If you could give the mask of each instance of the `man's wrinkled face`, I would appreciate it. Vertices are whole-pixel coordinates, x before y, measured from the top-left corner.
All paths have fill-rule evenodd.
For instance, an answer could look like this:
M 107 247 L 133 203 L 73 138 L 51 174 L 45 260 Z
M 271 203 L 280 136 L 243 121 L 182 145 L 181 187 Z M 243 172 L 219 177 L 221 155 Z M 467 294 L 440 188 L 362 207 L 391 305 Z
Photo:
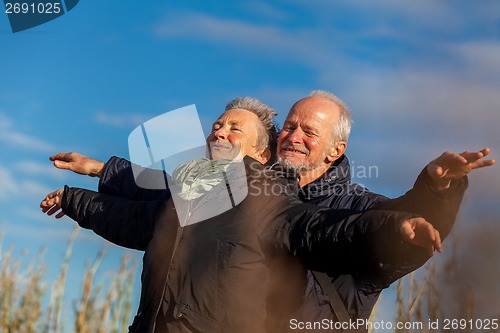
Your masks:
M 288 115 L 278 139 L 278 158 L 281 165 L 300 171 L 306 171 L 313 170 L 322 166 L 326 167 L 329 162 L 327 158 L 328 153 L 332 146 L 332 132 L 335 124 L 339 119 L 339 107 L 333 102 L 317 96 L 313 96 L 300 100 L 293 106 Z
M 224 112 L 213 125 L 211 133 L 207 139 L 207 143 L 211 159 L 229 159 L 242 158 L 247 155 L 254 158 L 258 159 L 258 151 L 257 147 L 258 133 L 260 133 L 260 119 L 253 113 L 247 110 L 241 109 L 234 109 Z

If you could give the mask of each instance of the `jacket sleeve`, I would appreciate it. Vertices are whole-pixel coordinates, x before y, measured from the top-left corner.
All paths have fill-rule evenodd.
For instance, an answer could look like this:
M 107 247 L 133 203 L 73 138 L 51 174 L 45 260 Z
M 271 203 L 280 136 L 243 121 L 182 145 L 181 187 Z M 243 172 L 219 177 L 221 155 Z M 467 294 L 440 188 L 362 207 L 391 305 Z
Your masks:
M 338 271 L 339 267 L 346 272 L 358 271 L 366 267 L 385 263 L 393 265 L 408 258 L 415 258 L 415 256 L 407 257 L 408 250 L 419 255 L 426 252 L 415 246 L 402 242 L 399 233 L 401 223 L 406 219 L 415 217 L 415 214 L 405 212 L 370 210 L 363 213 L 355 213 L 351 210 L 343 210 L 329 209 L 302 203 L 292 197 L 282 195 L 280 200 L 275 197 L 260 209 L 264 212 L 273 212 L 273 214 L 266 213 L 267 218 L 275 221 L 269 221 L 271 227 L 266 232 L 271 244 L 276 244 L 284 250 L 302 259 L 309 269 L 324 271 Z
M 132 249 L 145 250 L 147 245 L 151 239 L 153 234 L 155 222 L 158 214 L 164 205 L 164 201 L 133 201 L 84 189 L 76 188 L 70 188 L 66 186 L 64 192 L 61 205 L 64 213 L 75 221 L 83 228 L 90 229 L 105 239 L 115 244 Z
M 132 200 L 158 200 L 167 198 L 170 194 L 168 187 L 168 175 L 162 171 L 149 169 L 138 166 L 125 159 L 112 156 L 105 165 L 102 176 L 99 182 L 98 192 L 113 195 Z
M 380 200 L 375 203 L 372 208 L 377 209 L 405 211 L 414 213 L 423 217 L 432 224 L 439 232 L 443 240 L 448 235 L 455 221 L 463 196 L 468 184 L 467 177 L 463 177 L 457 180 L 452 181 L 450 187 L 445 190 L 438 190 L 433 187 L 432 181 L 425 168 L 418 177 L 412 189 L 402 196 L 396 199 Z
M 325 271 L 338 271 L 341 266 L 344 273 L 388 265 L 392 266 L 401 265 L 409 259 L 416 261 L 420 265 L 428 259 L 423 249 L 403 242 L 399 233 L 400 226 L 405 219 L 415 217 L 415 215 L 403 212 L 374 210 L 368 211 L 362 214 L 353 214 L 348 211 L 322 210 L 315 213 L 311 218 L 305 217 L 291 223 L 290 238 L 290 244 L 292 253 L 304 259 L 311 269 Z

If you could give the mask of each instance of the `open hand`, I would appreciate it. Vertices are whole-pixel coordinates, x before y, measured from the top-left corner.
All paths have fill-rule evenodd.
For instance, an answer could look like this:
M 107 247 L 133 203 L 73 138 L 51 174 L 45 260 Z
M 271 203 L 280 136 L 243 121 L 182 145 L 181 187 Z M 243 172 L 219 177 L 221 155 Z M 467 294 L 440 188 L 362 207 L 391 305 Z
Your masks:
M 51 156 L 49 159 L 54 162 L 54 165 L 56 168 L 69 170 L 79 174 L 92 176 L 93 177 L 101 177 L 105 163 L 88 157 L 75 152 L 71 152 L 69 153 L 61 153 Z
M 403 241 L 424 248 L 427 252 L 429 256 L 432 256 L 435 250 L 442 252 L 441 238 L 438 230 L 437 230 L 428 222 L 424 218 L 418 217 L 405 220 L 400 227 L 400 235 Z
M 41 209 L 42 207 L 42 212 L 45 213 L 50 216 L 57 212 L 58 212 L 55 218 L 58 219 L 64 216 L 65 215 L 61 208 L 62 198 L 64 191 L 63 189 L 59 189 L 49 194 L 45 197 L 45 198 L 40 204 Z
M 427 171 L 429 175 L 433 180 L 435 185 L 438 189 L 445 189 L 449 187 L 452 180 L 458 179 L 466 175 L 475 169 L 493 165 L 495 161 L 491 159 L 488 160 L 482 159 L 490 153 L 490 148 L 484 148 L 483 150 L 476 152 L 470 152 L 466 151 L 460 154 L 457 154 L 449 151 L 445 152 L 427 165 Z

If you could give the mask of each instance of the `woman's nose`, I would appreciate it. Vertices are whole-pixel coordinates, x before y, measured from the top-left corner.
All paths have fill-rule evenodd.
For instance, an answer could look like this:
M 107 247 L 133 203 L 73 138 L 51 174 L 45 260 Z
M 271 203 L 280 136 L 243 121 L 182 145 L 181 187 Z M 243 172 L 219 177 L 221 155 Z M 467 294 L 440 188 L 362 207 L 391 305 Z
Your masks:
M 222 127 L 214 131 L 214 136 L 218 139 L 226 140 L 227 139 L 227 135 L 228 131 L 223 127 Z

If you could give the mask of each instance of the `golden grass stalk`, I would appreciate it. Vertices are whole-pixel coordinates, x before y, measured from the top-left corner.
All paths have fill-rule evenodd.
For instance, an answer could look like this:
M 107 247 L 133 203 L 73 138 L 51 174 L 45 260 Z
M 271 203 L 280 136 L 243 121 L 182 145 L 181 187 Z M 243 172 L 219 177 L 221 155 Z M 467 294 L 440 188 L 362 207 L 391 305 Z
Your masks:
M 43 281 L 43 277 L 46 267 L 42 260 L 45 251 L 41 250 L 35 258 L 29 265 L 26 270 L 27 282 L 21 295 L 20 296 L 20 302 L 14 315 L 12 323 L 12 327 L 14 331 L 30 333 L 39 332 L 36 326 L 41 316 L 42 310 L 42 299 L 46 289 L 46 285 Z
M 21 252 L 21 256 L 14 257 L 14 250 L 12 246 L 6 251 L 2 250 L 3 236 L 0 231 L 0 333 L 20 332 L 25 333 L 55 333 L 64 331 L 64 323 L 61 318 L 68 318 L 68 307 L 62 307 L 67 274 L 74 242 L 80 227 L 76 227 L 70 236 L 58 277 L 52 285 L 49 302 L 44 301 L 48 283 L 44 281 L 44 275 L 46 271 L 46 263 L 43 259 L 45 251 L 40 251 L 37 256 L 26 265 L 20 264 L 27 252 Z M 94 279 L 98 268 L 106 252 L 103 248 L 99 253 L 90 268 L 86 271 L 82 283 L 82 294 L 75 312 L 75 323 L 73 331 L 78 333 L 115 332 L 124 332 L 131 318 L 133 279 L 135 275 L 136 264 L 131 264 L 130 255 L 123 256 L 118 271 L 110 275 L 111 279 L 106 279 L 106 288 L 101 284 L 94 286 Z
M 66 251 L 61 267 L 60 273 L 58 278 L 52 287 L 51 298 L 47 318 L 48 332 L 58 333 L 61 315 L 61 311 L 67 272 L 69 265 L 69 261 L 71 257 L 72 253 L 73 245 L 77 235 L 80 228 L 78 225 L 75 225 L 69 239 Z
M 89 327 L 88 323 L 93 319 L 94 321 L 96 317 L 92 318 L 94 305 L 94 301 L 91 296 L 93 290 L 93 286 L 95 274 L 106 253 L 107 249 L 101 249 L 98 254 L 91 267 L 87 271 L 84 276 L 83 289 L 79 308 L 76 314 L 75 333 L 85 333 L 89 332 Z M 101 321 L 100 326 L 106 326 Z

